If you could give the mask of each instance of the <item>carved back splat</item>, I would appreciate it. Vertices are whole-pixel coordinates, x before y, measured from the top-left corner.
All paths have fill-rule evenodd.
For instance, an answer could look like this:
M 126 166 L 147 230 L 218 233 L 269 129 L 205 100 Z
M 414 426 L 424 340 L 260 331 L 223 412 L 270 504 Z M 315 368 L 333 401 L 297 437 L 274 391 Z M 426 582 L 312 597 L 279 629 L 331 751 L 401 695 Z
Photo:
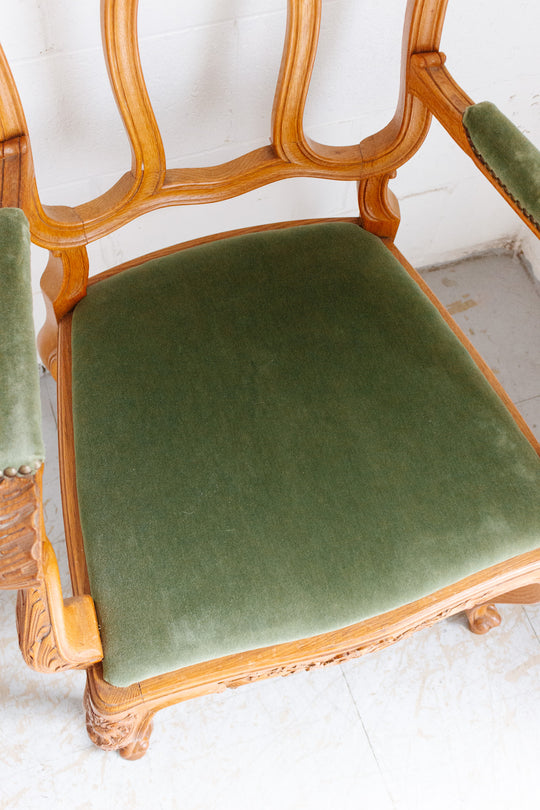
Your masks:
M 51 260 L 41 283 L 47 306 L 47 322 L 37 342 L 44 362 L 56 377 L 57 322 L 85 295 L 88 273 L 87 244 L 114 231 L 136 217 L 162 206 L 211 202 L 241 194 L 265 184 L 290 177 L 312 177 L 360 181 L 359 208 L 363 226 L 385 236 L 394 236 L 400 219 L 396 200 L 387 189 L 388 179 L 419 148 L 428 130 L 430 115 L 424 104 L 407 87 L 410 54 L 438 49 L 447 0 L 409 0 L 405 20 L 401 93 L 394 119 L 387 127 L 355 146 L 331 147 L 309 140 L 303 129 L 303 114 L 318 42 L 321 0 L 289 0 L 287 25 L 282 61 L 275 94 L 270 145 L 255 150 L 226 163 L 205 168 L 168 169 L 161 137 L 144 80 L 137 38 L 138 0 L 102 0 L 102 28 L 104 52 L 113 93 L 131 145 L 132 166 L 113 187 L 97 198 L 72 208 L 43 206 L 36 186 L 27 126 L 18 93 L 4 55 L 0 52 L 0 148 L 4 174 L 5 204 L 18 204 L 28 216 L 33 241 L 51 251 Z

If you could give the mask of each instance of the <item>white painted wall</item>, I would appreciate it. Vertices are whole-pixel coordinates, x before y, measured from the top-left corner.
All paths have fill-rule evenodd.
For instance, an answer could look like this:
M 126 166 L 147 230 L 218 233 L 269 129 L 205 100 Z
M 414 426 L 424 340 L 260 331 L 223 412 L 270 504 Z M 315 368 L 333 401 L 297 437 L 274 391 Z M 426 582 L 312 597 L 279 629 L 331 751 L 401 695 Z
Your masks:
M 140 0 L 139 23 L 143 64 L 170 165 L 207 165 L 223 161 L 268 142 L 272 101 L 285 27 L 285 0 Z M 12 0 L 2 11 L 2 41 L 17 81 L 30 128 L 39 187 L 44 203 L 75 204 L 105 191 L 129 166 L 129 149 L 108 85 L 100 45 L 98 0 Z M 405 0 L 325 0 L 319 54 L 306 110 L 306 131 L 318 140 L 336 144 L 354 142 L 385 125 L 393 114 L 398 88 L 400 39 Z M 402 218 L 397 244 L 416 266 L 445 261 L 496 244 L 522 242 L 525 253 L 540 268 L 538 249 L 522 224 L 435 122 L 423 149 L 398 175 L 392 186 L 401 202 Z M 443 43 L 450 71 L 474 100 L 492 99 L 540 147 L 540 61 L 538 54 L 540 2 L 531 0 L 450 0 Z M 355 184 L 310 180 L 284 181 L 223 203 L 150 213 L 90 249 L 92 272 L 163 246 L 221 230 L 284 219 L 355 214 Z M 43 320 L 38 284 L 45 252 L 35 249 L 34 262 L 37 322 Z

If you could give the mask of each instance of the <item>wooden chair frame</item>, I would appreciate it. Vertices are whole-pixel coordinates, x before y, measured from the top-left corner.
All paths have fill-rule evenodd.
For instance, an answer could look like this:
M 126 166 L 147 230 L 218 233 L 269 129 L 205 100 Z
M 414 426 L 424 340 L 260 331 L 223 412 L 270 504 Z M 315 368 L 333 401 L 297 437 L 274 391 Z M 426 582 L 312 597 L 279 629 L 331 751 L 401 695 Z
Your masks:
M 405 17 L 400 94 L 395 116 L 385 128 L 354 146 L 336 147 L 315 143 L 304 134 L 303 115 L 318 40 L 321 0 L 289 0 L 285 45 L 274 101 L 271 144 L 216 167 L 192 169 L 167 169 L 161 137 L 145 86 L 137 45 L 137 0 L 102 0 L 103 44 L 112 87 L 131 145 L 133 166 L 107 193 L 75 208 L 42 205 L 35 181 L 28 131 L 18 93 L 3 52 L 0 52 L 0 205 L 21 207 L 28 217 L 33 241 L 51 251 L 42 282 L 48 317 L 38 339 L 41 358 L 58 381 L 61 473 L 65 527 L 74 596 L 63 600 L 55 557 L 44 530 L 40 473 L 6 475 L 0 483 L 0 588 L 18 588 L 17 619 L 20 644 L 26 662 L 40 671 L 87 668 L 86 710 L 89 735 L 100 748 L 117 749 L 130 760 L 145 754 L 155 712 L 168 705 L 256 680 L 342 661 L 385 646 L 456 612 L 467 611 L 472 630 L 482 633 L 500 621 L 492 602 L 532 602 L 540 600 L 540 550 L 521 555 L 398 609 L 338 631 L 191 666 L 123 688 L 113 687 L 102 678 L 102 652 L 94 605 L 89 590 L 77 504 L 72 434 L 70 329 L 72 308 L 84 297 L 88 285 L 154 257 L 234 234 L 218 234 L 145 256 L 89 279 L 86 245 L 147 212 L 164 206 L 220 201 L 278 180 L 297 176 L 352 180 L 358 183 L 359 218 L 352 220 L 379 236 L 428 295 L 512 413 L 519 427 L 539 453 L 539 445 L 488 367 L 430 291 L 392 243 L 400 221 L 398 202 L 388 187 L 389 180 L 423 143 L 433 114 L 535 234 L 540 231 L 474 151 L 462 123 L 463 112 L 473 102 L 451 78 L 439 47 L 447 0 L 409 0 Z M 297 224 L 288 222 L 249 230 L 265 230 Z

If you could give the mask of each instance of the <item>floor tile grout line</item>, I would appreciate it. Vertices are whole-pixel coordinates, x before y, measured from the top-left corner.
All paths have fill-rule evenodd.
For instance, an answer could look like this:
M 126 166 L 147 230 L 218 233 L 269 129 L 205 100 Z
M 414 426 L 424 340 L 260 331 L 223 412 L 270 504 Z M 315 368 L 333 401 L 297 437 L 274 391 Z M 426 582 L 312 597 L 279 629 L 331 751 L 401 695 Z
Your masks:
M 53 419 L 54 423 L 55 430 L 57 430 L 57 422 L 53 404 L 51 400 L 50 393 L 48 387 L 47 380 L 44 374 L 40 381 L 40 388 L 43 388 L 45 396 L 44 395 L 45 402 L 42 402 L 42 409 L 45 405 L 50 412 Z M 46 420 L 46 415 L 42 413 L 43 422 L 47 421 Z
M 46 372 L 46 388 L 50 406 L 56 428 L 58 428 L 57 411 L 56 405 L 51 394 L 50 385 L 56 386 L 56 383 L 52 377 L 49 372 Z
M 340 665 L 340 670 L 355 709 L 369 747 L 372 753 L 375 762 L 383 783 L 386 792 L 393 808 L 397 807 L 383 771 L 380 764 L 370 737 L 366 727 L 359 708 L 345 673 L 342 666 Z
M 531 629 L 539 644 L 540 644 L 540 637 L 526 609 L 526 605 L 521 605 L 522 612 L 524 613 L 528 623 Z
M 536 399 L 540 399 L 540 392 L 539 394 L 531 396 L 521 400 L 516 400 L 515 403 L 517 405 L 526 404 L 524 403 L 530 402 Z

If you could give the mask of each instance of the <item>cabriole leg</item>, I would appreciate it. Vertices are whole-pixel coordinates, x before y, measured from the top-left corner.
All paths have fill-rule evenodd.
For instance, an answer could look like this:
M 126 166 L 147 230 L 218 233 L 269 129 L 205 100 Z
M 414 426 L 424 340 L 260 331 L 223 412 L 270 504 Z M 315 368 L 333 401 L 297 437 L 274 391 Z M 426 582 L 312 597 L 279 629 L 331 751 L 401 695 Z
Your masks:
M 136 707 L 126 712 L 120 713 L 104 713 L 97 710 L 87 688 L 84 697 L 84 704 L 86 715 L 86 726 L 90 738 L 95 745 L 105 750 L 118 750 L 122 757 L 129 760 L 135 760 L 141 758 L 147 751 L 153 726 L 152 720 L 154 712 L 149 712 L 145 707 Z

